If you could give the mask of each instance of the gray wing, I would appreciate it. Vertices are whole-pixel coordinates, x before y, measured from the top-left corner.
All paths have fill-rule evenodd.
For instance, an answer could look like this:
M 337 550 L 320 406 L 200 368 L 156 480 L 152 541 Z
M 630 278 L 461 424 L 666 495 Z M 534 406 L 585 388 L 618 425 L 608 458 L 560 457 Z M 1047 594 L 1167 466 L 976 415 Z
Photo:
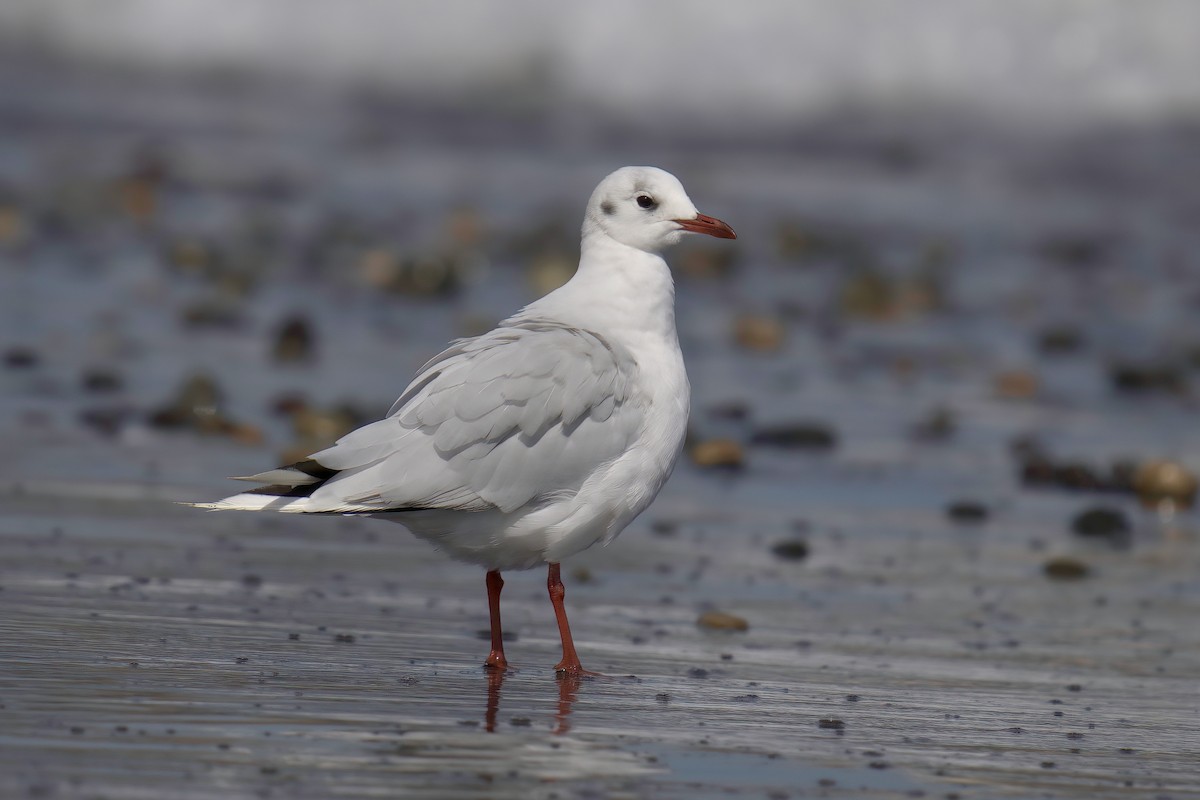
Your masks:
M 477 511 L 496 509 L 505 512 L 578 490 L 592 472 L 628 450 L 642 421 L 642 410 L 630 394 L 636 365 L 630 354 L 594 333 L 545 320 L 521 320 L 474 339 L 460 340 L 424 366 L 384 419 L 348 434 L 332 447 L 311 456 L 317 464 L 338 472 L 314 490 L 305 510 L 438 509 Z

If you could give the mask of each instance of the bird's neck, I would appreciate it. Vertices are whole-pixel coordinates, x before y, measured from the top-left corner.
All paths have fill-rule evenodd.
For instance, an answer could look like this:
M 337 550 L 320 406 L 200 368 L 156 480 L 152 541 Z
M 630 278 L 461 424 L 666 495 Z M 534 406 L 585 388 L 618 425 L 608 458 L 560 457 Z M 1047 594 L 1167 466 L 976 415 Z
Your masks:
M 567 284 L 537 303 L 569 310 L 562 313 L 571 317 L 568 321 L 579 326 L 636 335 L 641 333 L 675 338 L 674 285 L 669 268 L 661 256 L 628 246 L 598 231 L 583 236 L 580 262 L 577 272 Z

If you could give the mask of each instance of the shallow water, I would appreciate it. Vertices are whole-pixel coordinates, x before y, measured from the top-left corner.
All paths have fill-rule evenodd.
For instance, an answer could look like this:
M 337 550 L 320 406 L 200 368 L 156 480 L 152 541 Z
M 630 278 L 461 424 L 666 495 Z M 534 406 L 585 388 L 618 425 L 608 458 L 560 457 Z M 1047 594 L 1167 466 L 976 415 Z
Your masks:
M 581 158 L 564 141 L 542 153 L 501 135 L 489 149 L 439 141 L 407 125 L 405 112 L 301 93 L 228 99 L 203 87 L 146 82 L 136 97 L 67 72 L 43 76 L 55 104 L 37 105 L 11 84 L 0 88 L 15 133 L 0 146 L 0 177 L 29 232 L 5 245 L 0 280 L 0 330 L 6 350 L 32 348 L 36 366 L 0 365 L 0 791 L 13 796 L 146 797 L 593 797 L 1189 797 L 1199 795 L 1196 676 L 1200 670 L 1196 517 L 1145 512 L 1127 494 L 1034 490 L 1021 483 L 1010 441 L 1033 434 L 1051 454 L 1104 467 L 1116 458 L 1176 457 L 1197 468 L 1194 391 L 1200 285 L 1186 134 L 1164 129 L 1039 139 L 952 135 L 936 127 L 814 125 L 801 145 L 764 148 L 613 144 Z M 443 341 L 505 314 L 536 294 L 525 266 L 547 247 L 569 261 L 577 208 L 596 178 L 634 153 L 680 172 L 699 206 L 739 229 L 734 266 L 714 277 L 678 253 L 680 332 L 693 384 L 695 437 L 732 436 L 746 447 L 743 469 L 711 472 L 684 461 L 656 504 L 610 547 L 586 552 L 564 566 L 572 622 L 584 664 L 610 677 L 571 683 L 554 679 L 557 641 L 541 572 L 507 576 L 503 610 L 515 671 L 498 681 L 480 670 L 487 620 L 482 576 L 380 521 L 204 514 L 172 503 L 230 492 L 223 476 L 267 469 L 296 438 L 270 407 L 282 392 L 302 390 L 314 405 L 347 401 L 378 415 Z M 451 295 L 384 294 L 368 285 L 359 258 L 367 246 L 422 254 L 455 244 L 443 231 L 449 209 L 471 206 L 486 233 L 471 245 L 469 280 Z M 209 371 L 226 394 L 221 413 L 261 430 L 261 444 L 159 429 L 147 421 L 187 374 Z M 149 220 L 129 219 L 110 189 L 150 141 L 170 167 Z M 196 236 L 222 245 L 251 290 L 164 266 L 171 244 Z M 1129 393 L 1113 389 L 1109 364 L 1118 359 L 1162 359 L 1178 370 L 1183 388 Z M 288 313 L 303 312 L 316 334 L 316 361 L 282 366 L 269 358 L 274 327 Z M 816 452 L 749 444 L 764 424 L 811 420 L 836 434 L 834 447 Z M 1071 535 L 1071 518 L 1097 504 L 1123 510 L 1133 526 L 1129 540 L 1109 543 Z M 743 350 L 730 333 L 740 312 L 780 319 L 786 339 L 775 353 Z M 188 306 L 216 298 L 235 311 L 235 323 L 188 327 Z M 745 617 L 746 633 L 707 632 L 695 620 L 710 607 Z M 1036 345 L 1048 325 L 1076 329 L 1080 348 L 1054 356 Z M 863 308 L 846 297 L 864 270 L 895 284 Z M 996 373 L 1017 369 L 1038 379 L 1030 396 L 1003 397 Z M 1081 581 L 1049 580 L 1042 565 L 1066 555 L 1091 569 Z M 914 438 L 913 427 L 941 406 L 953 410 L 952 432 Z M 945 506 L 962 499 L 985 505 L 983 523 L 953 522 Z M 116 391 L 86 389 L 80 373 L 97 367 L 120 376 Z M 813 241 L 793 257 L 777 226 L 799 226 Z M 921 158 L 901 169 L 885 157 L 897 136 Z M 939 301 L 912 300 L 913 280 L 931 270 Z M 546 211 L 563 219 L 560 236 L 526 237 Z M 771 546 L 801 538 L 808 558 L 783 561 Z M 95 409 L 115 414 L 112 430 L 79 420 Z

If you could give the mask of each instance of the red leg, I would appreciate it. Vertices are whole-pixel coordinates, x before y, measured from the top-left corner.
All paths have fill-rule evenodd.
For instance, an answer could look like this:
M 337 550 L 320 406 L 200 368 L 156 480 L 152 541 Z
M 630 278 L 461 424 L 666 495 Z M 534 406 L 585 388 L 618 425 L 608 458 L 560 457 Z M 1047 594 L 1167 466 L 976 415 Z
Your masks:
M 564 605 L 565 589 L 560 576 L 560 564 L 550 562 L 548 572 L 548 590 L 555 613 L 559 629 L 563 652 L 562 660 L 555 666 L 556 672 L 574 675 L 588 674 L 582 667 L 574 646 Z
M 500 612 L 500 596 L 504 583 L 498 570 L 490 570 L 486 576 L 490 617 L 491 649 L 485 663 L 485 667 L 497 670 L 504 670 L 508 667 L 503 648 Z

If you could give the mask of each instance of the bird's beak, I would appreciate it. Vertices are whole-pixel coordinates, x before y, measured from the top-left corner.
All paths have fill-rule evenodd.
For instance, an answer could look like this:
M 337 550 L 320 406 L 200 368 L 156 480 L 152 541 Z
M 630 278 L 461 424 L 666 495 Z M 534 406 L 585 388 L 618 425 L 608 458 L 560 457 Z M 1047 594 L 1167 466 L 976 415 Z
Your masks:
M 680 219 L 674 220 L 685 231 L 704 234 L 723 239 L 736 239 L 737 235 L 729 225 L 718 219 L 702 214 L 698 214 L 692 219 Z

